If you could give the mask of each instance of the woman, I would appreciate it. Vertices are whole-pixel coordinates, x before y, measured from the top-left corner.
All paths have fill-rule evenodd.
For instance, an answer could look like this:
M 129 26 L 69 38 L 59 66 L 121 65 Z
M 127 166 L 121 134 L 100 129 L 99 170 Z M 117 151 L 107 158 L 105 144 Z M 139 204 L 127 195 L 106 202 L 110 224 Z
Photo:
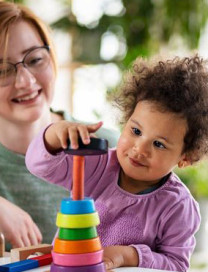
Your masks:
M 32 176 L 25 167 L 24 155 L 30 142 L 41 129 L 53 122 L 64 119 L 68 120 L 72 120 L 71 116 L 65 112 L 59 113 L 54 112 L 49 108 L 53 97 L 56 74 L 56 63 L 53 46 L 47 28 L 42 21 L 33 14 L 30 10 L 23 6 L 17 4 L 5 2 L 0 2 L 0 113 L 0 208 L 0 230 L 4 235 L 6 240 L 13 247 L 20 247 L 38 244 L 41 242 L 51 242 L 56 229 L 55 222 L 56 213 L 60 202 L 62 198 L 68 196 L 68 192 L 53 185 L 47 184 Z M 107 138 L 112 145 L 116 143 L 117 135 L 107 130 L 102 130 L 96 136 Z

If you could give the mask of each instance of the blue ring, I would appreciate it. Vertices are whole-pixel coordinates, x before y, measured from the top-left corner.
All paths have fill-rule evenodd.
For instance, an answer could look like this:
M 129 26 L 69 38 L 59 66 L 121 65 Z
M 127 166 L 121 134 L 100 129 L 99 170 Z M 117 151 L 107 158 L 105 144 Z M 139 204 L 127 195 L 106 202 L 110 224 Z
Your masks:
M 80 214 L 93 213 L 97 210 L 95 210 L 94 200 L 91 198 L 85 197 L 84 199 L 80 200 L 73 200 L 71 197 L 62 199 L 61 203 L 61 207 L 60 212 L 64 214 Z

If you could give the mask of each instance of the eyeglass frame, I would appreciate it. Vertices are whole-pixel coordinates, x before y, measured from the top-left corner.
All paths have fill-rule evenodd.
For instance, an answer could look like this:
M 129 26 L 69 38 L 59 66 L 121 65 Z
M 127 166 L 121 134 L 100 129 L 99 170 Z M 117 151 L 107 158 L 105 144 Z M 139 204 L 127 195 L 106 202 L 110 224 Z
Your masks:
M 0 62 L 1 63 L 7 63 L 11 65 L 13 65 L 14 69 L 15 67 L 15 71 L 17 74 L 17 65 L 22 64 L 24 68 L 28 69 L 27 68 L 27 66 L 25 66 L 25 60 L 28 55 L 29 54 L 34 50 L 44 48 L 48 51 L 49 54 L 50 50 L 50 46 L 48 45 L 45 45 L 41 46 L 35 47 L 28 51 L 25 55 L 22 61 L 15 63 L 7 62 L 9 61 L 3 62 L 5 61 Z

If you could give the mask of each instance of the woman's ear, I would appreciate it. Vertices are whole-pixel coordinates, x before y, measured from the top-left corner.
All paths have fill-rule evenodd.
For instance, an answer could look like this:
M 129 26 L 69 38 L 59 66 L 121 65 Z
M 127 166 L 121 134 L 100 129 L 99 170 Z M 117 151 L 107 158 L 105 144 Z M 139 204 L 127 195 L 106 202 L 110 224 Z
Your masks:
M 184 168 L 191 165 L 192 163 L 190 159 L 185 155 L 184 156 L 178 163 L 178 167 L 180 168 Z

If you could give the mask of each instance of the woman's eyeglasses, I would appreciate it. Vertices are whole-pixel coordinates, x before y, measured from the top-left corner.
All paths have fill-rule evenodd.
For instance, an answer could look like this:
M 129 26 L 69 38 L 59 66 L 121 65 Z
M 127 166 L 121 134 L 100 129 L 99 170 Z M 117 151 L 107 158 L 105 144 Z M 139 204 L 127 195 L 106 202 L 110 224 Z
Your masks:
M 4 60 L 0 61 L 0 86 L 3 87 L 14 84 L 15 80 L 16 80 L 17 66 L 21 63 L 28 71 L 34 75 L 39 73 L 45 69 L 46 69 L 50 62 L 49 46 L 45 45 L 46 46 L 37 47 L 29 51 L 24 57 L 22 61 L 15 64 L 8 62 L 4 61 Z

